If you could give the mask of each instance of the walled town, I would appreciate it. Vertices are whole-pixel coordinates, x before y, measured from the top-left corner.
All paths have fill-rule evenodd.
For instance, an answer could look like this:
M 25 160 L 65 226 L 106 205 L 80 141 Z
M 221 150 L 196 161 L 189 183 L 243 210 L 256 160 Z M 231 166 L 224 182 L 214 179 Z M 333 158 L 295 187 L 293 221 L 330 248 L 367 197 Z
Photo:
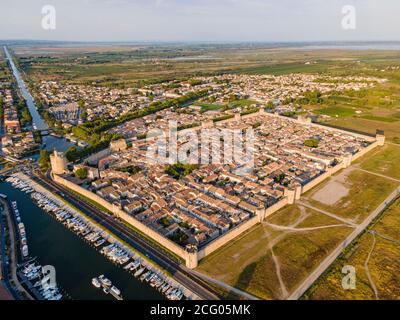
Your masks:
M 202 127 L 192 128 L 178 132 L 177 139 L 178 149 L 193 139 L 193 135 L 202 134 L 211 129 L 211 138 L 206 145 L 200 138 L 198 144 L 199 153 L 205 153 L 210 162 L 205 163 L 190 155 L 189 163 L 184 164 L 174 161 L 152 161 L 148 157 L 148 150 L 158 145 L 157 138 L 135 140 L 130 147 L 123 139 L 112 142 L 108 154 L 82 164 L 74 165 L 75 176 L 67 170 L 67 163 L 62 155 L 56 154 L 52 159 L 53 172 L 97 195 L 111 205 L 122 210 L 137 221 L 184 248 L 199 249 L 258 215 L 265 217 L 265 212 L 284 198 L 288 198 L 291 190 L 299 190 L 333 168 L 350 165 L 353 157 L 376 145 L 376 139 L 335 130 L 310 123 L 309 119 L 302 117 L 296 120 L 262 111 L 245 116 L 237 115 L 233 118 L 215 123 L 206 121 Z M 251 168 L 240 162 L 229 162 L 222 160 L 227 151 L 220 148 L 222 136 L 217 133 L 240 131 L 254 129 L 254 145 L 250 148 L 254 158 Z M 212 156 L 219 156 L 220 162 L 211 161 Z

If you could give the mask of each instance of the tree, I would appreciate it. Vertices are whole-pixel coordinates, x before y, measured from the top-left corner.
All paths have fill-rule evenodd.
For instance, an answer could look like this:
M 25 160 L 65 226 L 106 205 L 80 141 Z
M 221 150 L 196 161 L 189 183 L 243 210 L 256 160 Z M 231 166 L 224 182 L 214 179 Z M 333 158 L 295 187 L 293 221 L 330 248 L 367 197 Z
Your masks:
M 123 168 L 118 169 L 118 171 L 123 172 L 129 173 L 130 175 L 134 175 L 141 171 L 142 169 L 140 167 L 133 165 L 131 166 L 130 166 Z
M 50 154 L 52 154 L 52 151 L 45 150 L 41 150 L 38 162 L 40 168 L 44 171 L 46 171 L 50 166 Z
M 21 121 L 22 125 L 30 124 L 32 122 L 32 118 L 30 113 L 28 109 L 26 108 L 24 108 L 21 114 Z
M 0 119 L 3 117 L 4 113 L 4 102 L 2 97 L 0 95 Z
M 86 179 L 88 174 L 88 170 L 85 168 L 78 168 L 80 169 L 76 170 L 75 174 L 78 178 L 82 180 Z
M 198 165 L 185 164 L 181 163 L 177 163 L 169 166 L 165 169 L 165 173 L 166 173 L 176 179 L 180 179 L 188 175 L 198 168 Z
M 304 141 L 304 145 L 311 148 L 317 148 L 319 144 L 319 141 L 316 139 L 308 139 Z
M 80 99 L 81 100 L 77 100 L 79 101 L 77 102 L 79 107 L 82 109 L 85 107 L 86 103 L 84 100 Z
M 88 116 L 88 113 L 86 111 L 82 111 L 80 115 L 80 119 L 83 121 L 86 121 Z

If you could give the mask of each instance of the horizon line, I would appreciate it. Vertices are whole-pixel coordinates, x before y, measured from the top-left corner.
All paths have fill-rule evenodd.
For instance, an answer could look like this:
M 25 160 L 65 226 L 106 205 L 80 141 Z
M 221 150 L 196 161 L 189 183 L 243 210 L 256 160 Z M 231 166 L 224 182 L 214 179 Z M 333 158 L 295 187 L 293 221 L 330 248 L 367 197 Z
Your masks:
M 396 43 L 400 44 L 400 40 L 298 40 L 294 41 L 288 40 L 277 41 L 263 40 L 61 40 L 39 39 L 26 39 L 19 38 L 15 39 L 0 39 L 0 42 L 37 42 L 60 43 L 93 44 L 169 44 L 339 44 L 363 44 L 378 43 L 383 44 Z

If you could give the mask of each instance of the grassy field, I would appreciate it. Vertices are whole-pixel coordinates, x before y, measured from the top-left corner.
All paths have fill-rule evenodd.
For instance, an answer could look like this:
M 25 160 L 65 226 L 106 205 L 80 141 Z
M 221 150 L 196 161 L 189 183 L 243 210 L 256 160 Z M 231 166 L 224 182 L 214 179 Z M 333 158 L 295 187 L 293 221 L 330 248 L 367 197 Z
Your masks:
M 200 107 L 201 105 L 201 112 L 213 111 L 214 110 L 219 110 L 225 107 L 223 105 L 213 104 L 207 104 L 203 103 L 205 104 L 199 104 Z
M 134 86 L 141 82 L 156 81 L 201 75 L 209 75 L 232 72 L 236 73 L 259 74 L 316 73 L 338 75 L 353 75 L 359 73 L 371 75 L 385 75 L 377 71 L 384 64 L 398 62 L 399 57 L 397 52 L 385 51 L 352 51 L 328 49 L 322 50 L 315 50 L 272 48 L 261 44 L 248 47 L 233 45 L 223 45 L 139 46 L 132 45 L 120 46 L 89 47 L 79 46 L 69 48 L 65 46 L 39 47 L 16 47 L 15 51 L 18 55 L 20 64 L 33 80 L 48 79 L 65 80 L 77 82 L 83 82 L 96 81 L 103 85 L 122 86 Z M 310 61 L 314 63 L 305 64 Z
M 400 299 L 400 278 L 399 274 L 400 266 L 400 236 L 398 227 L 400 224 L 400 199 L 394 203 L 370 229 L 379 233 L 375 236 L 369 233 L 366 233 L 352 243 L 350 249 L 340 256 L 327 272 L 323 275 L 305 295 L 303 299 L 335 299 L 339 300 L 348 299 L 355 299 L 364 300 L 377 298 L 367 275 L 367 270 L 365 266 L 369 254 L 371 254 L 370 259 L 367 264 L 372 280 L 376 286 L 379 299 Z M 340 284 L 344 275 L 340 272 L 345 265 L 350 265 L 356 267 L 356 274 L 357 278 L 355 290 L 344 290 Z M 390 238 L 395 241 L 386 240 L 382 236 Z M 374 246 L 374 236 L 376 242 Z
M 400 146 L 392 145 L 387 145 L 377 150 L 373 151 L 373 153 L 369 154 L 364 157 L 359 161 L 361 168 L 366 170 L 387 176 L 393 178 L 400 179 L 400 172 L 399 168 L 400 158 Z
M 388 140 L 400 144 L 400 70 L 396 68 L 400 63 L 400 55 L 398 51 L 384 51 L 364 50 L 360 51 L 325 49 L 315 50 L 276 48 L 267 47 L 262 45 L 250 47 L 230 45 L 178 45 L 174 46 L 122 45 L 121 46 L 87 47 L 18 47 L 14 48 L 21 66 L 33 80 L 38 81 L 46 79 L 107 86 L 112 87 L 136 87 L 167 80 L 180 80 L 200 75 L 212 75 L 224 73 L 265 74 L 311 73 L 323 76 L 372 76 L 388 79 L 386 83 L 378 84 L 373 87 L 356 91 L 333 92 L 323 97 L 323 102 L 316 105 L 303 105 L 304 109 L 321 116 L 319 121 L 346 128 L 374 134 L 377 129 L 385 130 Z M 215 110 L 215 106 L 209 104 L 202 111 Z M 243 101 L 236 106 L 245 106 L 252 103 Z M 234 103 L 226 107 L 236 107 Z
M 242 290 L 264 299 L 284 299 L 285 291 L 290 292 L 298 286 L 304 278 L 312 272 L 322 261 L 353 229 L 332 218 L 311 209 L 307 209 L 298 205 L 293 205 L 285 207 L 267 219 L 266 223 L 256 226 L 244 235 L 215 252 L 200 262 L 199 270 Z M 374 295 L 365 272 L 364 263 L 370 252 L 373 242 L 372 234 L 364 234 L 360 240 L 350 246 L 345 255 L 335 262 L 335 267 L 325 275 L 305 297 L 309 299 L 373 299 Z M 388 196 L 399 184 L 391 180 L 361 171 L 355 167 L 332 178 L 337 182 L 343 183 L 349 190 L 349 194 L 332 206 L 325 205 L 311 199 L 313 195 L 331 181 L 325 182 L 305 195 L 305 199 L 313 205 L 343 217 L 360 222 Z M 378 289 L 380 298 L 398 299 L 400 290 L 398 271 L 400 267 L 400 245 L 383 239 L 381 235 L 400 241 L 399 229 L 400 223 L 400 199 L 385 213 L 384 217 L 373 226 L 373 230 L 377 231 L 376 242 L 369 264 L 370 271 Z M 396 166 L 400 157 L 400 146 L 387 145 L 360 159 L 357 163 L 364 169 L 394 177 L 397 173 Z M 357 291 L 344 291 L 341 286 L 342 275 L 341 270 L 344 265 L 353 265 L 357 267 Z M 283 229 L 276 226 L 296 228 L 298 231 Z M 278 263 L 283 287 L 280 282 L 276 263 Z M 324 226 L 324 229 L 312 229 Z
M 283 299 L 285 296 L 280 284 L 274 257 L 278 260 L 280 266 L 283 284 L 290 291 L 312 270 L 319 264 L 322 260 L 352 229 L 340 226 L 331 228 L 304 231 L 300 230 L 296 231 L 281 230 L 273 225 L 284 226 L 292 226 L 296 228 L 308 228 L 337 225 L 341 223 L 336 220 L 311 210 L 294 205 L 283 208 L 268 219 L 264 225 L 259 224 L 245 234 L 204 259 L 200 262 L 199 270 L 210 275 L 235 287 L 248 292 L 263 299 Z
M 375 134 L 377 129 L 384 130 L 386 138 L 389 142 L 400 144 L 400 124 L 396 122 L 388 123 L 390 122 L 380 122 L 363 119 L 359 117 L 354 117 L 350 118 L 341 118 L 332 120 L 326 123 L 344 128 L 355 130 L 363 132 L 370 134 Z
M 287 288 L 289 292 L 295 289 L 329 254 L 352 230 L 346 227 L 336 227 L 334 228 L 324 229 L 316 231 L 301 233 L 290 234 L 277 244 L 274 250 L 275 254 L 279 260 L 281 265 L 281 272 Z
M 321 115 L 326 115 L 332 117 L 344 117 L 351 116 L 355 114 L 355 110 L 349 108 L 343 107 L 333 106 L 335 107 L 328 107 L 320 109 L 314 110 L 314 113 Z
M 6 60 L 4 58 L 3 54 L 4 54 L 2 50 L 0 50 L 0 82 L 5 81 L 9 81 L 10 79 L 10 74 L 9 70 L 7 66 Z
M 399 119 L 394 117 L 387 117 L 372 115 L 364 115 L 366 116 L 361 116 L 362 119 L 370 120 L 375 121 L 382 122 L 386 122 L 390 123 L 399 121 Z
M 349 190 L 348 195 L 341 198 L 338 202 L 333 205 L 329 205 L 320 202 L 313 199 L 313 195 L 328 184 L 334 179 L 337 180 L 337 176 L 330 179 L 321 185 L 305 195 L 304 199 L 317 208 L 325 210 L 358 223 L 362 221 L 376 208 L 394 191 L 398 184 L 394 181 L 355 169 L 349 173 L 347 177 L 344 177 L 344 181 L 339 182 Z

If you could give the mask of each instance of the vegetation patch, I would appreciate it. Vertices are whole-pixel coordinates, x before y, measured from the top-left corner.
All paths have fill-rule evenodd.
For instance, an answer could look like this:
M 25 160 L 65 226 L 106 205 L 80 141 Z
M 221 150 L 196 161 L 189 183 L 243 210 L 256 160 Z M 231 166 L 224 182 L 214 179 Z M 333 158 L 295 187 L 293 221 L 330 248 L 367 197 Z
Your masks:
M 379 232 L 375 235 L 369 233 L 365 233 L 355 240 L 351 245 L 317 281 L 304 295 L 302 299 L 321 300 L 374 300 L 376 297 L 369 281 L 365 267 L 365 263 L 371 251 L 372 252 L 368 265 L 370 275 L 377 289 L 379 299 L 396 300 L 400 298 L 400 277 L 398 271 L 400 268 L 400 244 L 395 242 L 400 240 L 398 230 L 400 223 L 400 200 L 396 200 L 370 228 L 369 230 Z M 356 268 L 357 276 L 356 288 L 353 290 L 344 290 L 341 285 L 343 277 L 342 268 L 347 265 L 351 265 Z M 375 237 L 375 246 L 373 247 Z
M 366 170 L 380 174 L 390 177 L 400 179 L 400 171 L 399 167 L 400 161 L 400 146 L 386 145 L 379 149 L 380 150 L 375 151 L 373 155 L 368 155 L 362 158 L 361 163 L 361 167 Z
M 317 148 L 319 145 L 319 141 L 316 139 L 308 139 L 304 141 L 304 146 L 306 146 L 312 148 Z
M 179 163 L 175 163 L 177 164 L 170 165 L 165 169 L 165 173 L 178 180 L 190 174 L 196 169 L 200 166 L 196 165 L 187 164 Z
M 347 177 L 343 177 L 344 180 L 343 185 L 347 187 L 349 191 L 347 195 L 343 197 L 333 205 L 327 205 L 313 199 L 312 195 L 326 185 L 330 180 L 323 184 L 312 192 L 306 195 L 309 202 L 316 207 L 354 221 L 355 222 L 361 222 L 388 197 L 393 190 L 397 187 L 398 183 L 360 170 L 353 170 Z
M 322 115 L 326 115 L 332 117 L 349 117 L 354 115 L 355 113 L 355 111 L 349 108 L 342 107 L 336 106 L 331 106 L 333 107 L 328 107 L 320 109 L 315 110 L 314 112 L 317 114 Z
M 390 123 L 399 121 L 400 119 L 396 118 L 389 117 L 385 117 L 373 115 L 365 115 L 361 118 L 368 120 L 382 122 L 388 122 Z

